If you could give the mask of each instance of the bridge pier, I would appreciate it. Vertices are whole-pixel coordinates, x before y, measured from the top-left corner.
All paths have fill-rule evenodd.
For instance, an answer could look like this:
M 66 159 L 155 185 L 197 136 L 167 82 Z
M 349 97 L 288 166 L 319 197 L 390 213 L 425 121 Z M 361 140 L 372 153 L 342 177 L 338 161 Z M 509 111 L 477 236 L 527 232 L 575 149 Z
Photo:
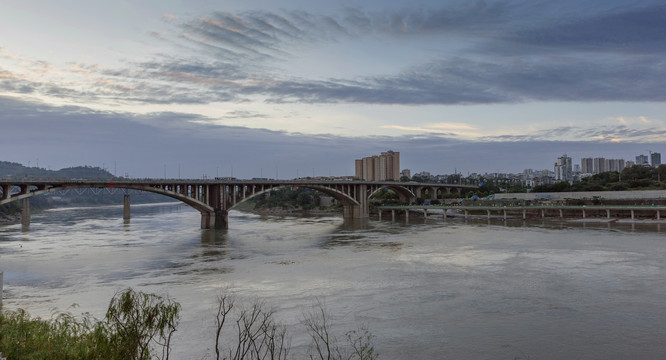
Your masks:
M 216 212 L 201 211 L 201 229 L 228 229 L 228 211 L 221 209 L 216 209 Z
M 129 194 L 125 194 L 124 196 L 123 213 L 123 218 L 125 221 L 129 221 L 130 219 L 130 196 Z
M 355 196 L 357 203 L 348 203 L 343 205 L 343 217 L 347 219 L 362 220 L 367 220 L 369 217 L 369 205 L 366 185 L 359 185 Z
M 10 195 L 11 186 L 8 184 L 3 184 L 1 186 L 3 193 L 1 198 L 0 199 L 4 200 L 9 199 L 11 194 Z
M 201 214 L 201 229 L 210 229 L 211 221 L 211 213 L 206 211 L 202 211 Z
M 30 212 L 29 198 L 24 198 L 22 201 L 22 214 L 21 219 L 22 231 L 28 231 L 29 229 L 31 217 Z
M 215 229 L 228 229 L 228 211 L 226 210 L 218 209 L 220 210 L 216 210 L 214 222 Z

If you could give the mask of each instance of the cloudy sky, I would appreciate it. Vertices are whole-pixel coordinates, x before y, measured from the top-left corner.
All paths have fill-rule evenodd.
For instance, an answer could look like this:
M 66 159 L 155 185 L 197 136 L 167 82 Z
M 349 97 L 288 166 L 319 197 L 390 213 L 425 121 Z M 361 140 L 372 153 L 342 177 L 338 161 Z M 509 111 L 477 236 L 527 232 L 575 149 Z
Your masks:
M 578 164 L 581 157 L 630 158 L 653 151 L 666 153 L 666 5 L 661 1 L 574 0 L 538 1 L 367 0 L 363 1 L 273 0 L 166 0 L 156 1 L 2 0 L 0 10 L 0 159 L 55 169 L 76 165 L 104 166 L 114 173 L 136 177 L 184 177 L 219 176 L 287 178 L 316 175 L 353 175 L 353 160 L 390 149 L 401 152 L 401 167 L 438 174 L 458 172 L 519 172 L 526 168 L 547 169 L 565 152 Z

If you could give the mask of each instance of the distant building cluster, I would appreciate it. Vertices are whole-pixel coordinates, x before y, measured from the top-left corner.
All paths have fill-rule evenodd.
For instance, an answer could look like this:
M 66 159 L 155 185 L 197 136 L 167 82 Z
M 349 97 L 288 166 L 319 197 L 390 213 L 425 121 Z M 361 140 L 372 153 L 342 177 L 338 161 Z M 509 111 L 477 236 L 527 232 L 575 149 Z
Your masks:
M 400 180 L 400 153 L 389 150 L 380 154 L 362 158 L 362 159 L 355 160 L 355 171 L 356 177 L 364 180 L 371 181 Z
M 464 175 L 456 171 L 452 174 L 434 175 L 427 171 L 413 172 L 408 169 L 400 170 L 400 153 L 389 150 L 378 155 L 369 156 L 355 161 L 356 178 L 371 181 L 399 180 L 425 182 L 473 185 L 481 186 L 485 180 L 492 179 L 494 183 L 499 185 L 500 189 L 505 190 L 514 184 L 519 183 L 527 187 L 534 187 L 542 185 L 548 185 L 563 181 L 573 183 L 590 176 L 606 172 L 621 172 L 626 168 L 636 165 L 656 168 L 661 165 L 661 154 L 657 152 L 651 152 L 647 155 L 639 155 L 635 157 L 635 161 L 620 159 L 609 159 L 601 157 L 594 157 L 582 158 L 580 164 L 574 164 L 572 158 L 566 154 L 557 158 L 551 170 L 526 169 L 521 173 L 515 174 L 498 172 L 481 174 L 477 173 L 468 173 Z
M 635 165 L 657 167 L 661 164 L 661 154 L 657 152 L 650 152 L 650 156 L 642 154 L 635 157 L 635 161 L 620 159 L 607 159 L 602 157 L 590 158 L 582 158 L 580 166 L 577 170 L 572 164 L 572 159 L 565 154 L 561 157 L 557 158 L 557 160 L 554 164 L 554 179 L 557 181 L 566 181 L 573 182 L 589 176 L 606 172 L 621 172 L 626 168 L 631 167 Z

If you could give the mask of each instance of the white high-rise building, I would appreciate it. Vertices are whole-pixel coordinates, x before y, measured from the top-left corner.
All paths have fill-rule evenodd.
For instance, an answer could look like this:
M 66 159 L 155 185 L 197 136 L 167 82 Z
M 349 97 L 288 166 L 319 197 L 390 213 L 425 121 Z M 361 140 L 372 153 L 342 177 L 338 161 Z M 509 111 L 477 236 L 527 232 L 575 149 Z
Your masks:
M 554 165 L 555 179 L 559 181 L 564 181 L 573 182 L 573 175 L 572 168 L 573 166 L 571 157 L 568 157 L 565 153 L 563 156 L 558 158 L 556 163 Z

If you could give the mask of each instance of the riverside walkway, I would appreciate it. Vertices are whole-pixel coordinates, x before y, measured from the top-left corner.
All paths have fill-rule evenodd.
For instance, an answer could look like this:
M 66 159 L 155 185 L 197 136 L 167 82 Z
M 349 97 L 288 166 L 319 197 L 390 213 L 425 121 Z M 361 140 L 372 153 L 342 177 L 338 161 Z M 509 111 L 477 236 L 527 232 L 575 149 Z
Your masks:
M 530 217 L 557 217 L 562 218 L 577 214 L 584 219 L 590 216 L 610 218 L 615 217 L 635 219 L 639 216 L 643 218 L 652 218 L 660 221 L 662 214 L 666 214 L 666 206 L 660 205 L 537 205 L 513 206 L 455 205 L 395 205 L 391 206 L 377 206 L 380 221 L 384 212 L 390 212 L 393 221 L 397 212 L 404 212 L 405 217 L 409 218 L 409 212 L 418 212 L 426 217 L 438 214 L 447 219 L 448 212 L 452 210 L 459 214 L 464 213 L 465 220 L 472 214 L 484 213 L 489 218 L 494 214 L 501 216 L 506 220 L 510 217 L 526 219 Z

